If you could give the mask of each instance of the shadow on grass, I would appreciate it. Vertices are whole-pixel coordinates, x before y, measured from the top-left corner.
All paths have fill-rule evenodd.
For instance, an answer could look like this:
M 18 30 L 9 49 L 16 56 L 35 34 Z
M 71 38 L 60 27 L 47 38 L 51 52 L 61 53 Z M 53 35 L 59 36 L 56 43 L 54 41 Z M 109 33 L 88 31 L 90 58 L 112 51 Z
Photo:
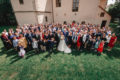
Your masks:
M 13 58 L 12 59 L 12 60 L 10 64 L 12 64 L 20 60 L 21 59 L 23 58 L 16 56 Z
M 120 58 L 120 50 L 119 50 L 115 48 L 113 50 L 109 52 L 110 51 L 105 50 L 106 55 L 111 59 L 113 59 L 113 57 L 116 58 Z
M 46 55 L 41 59 L 44 60 L 48 58 L 51 57 L 52 54 L 56 55 L 60 52 L 55 49 L 51 52 L 49 52 L 48 50 L 47 55 Z
M 31 57 L 36 56 L 34 55 L 39 55 L 39 53 L 36 53 L 32 50 L 26 53 L 27 58 L 26 56 L 26 59 L 29 59 Z
M 11 63 L 9 64 L 12 64 L 20 60 L 21 58 L 22 60 L 22 58 L 18 56 L 18 52 L 13 49 L 7 50 L 3 47 L 1 49 L 0 56 L 1 56 L 5 54 L 6 54 L 6 58 L 10 57 L 11 59 Z M 108 57 L 110 59 L 116 58 L 120 58 L 120 46 L 118 43 L 113 49 L 111 52 L 108 52 L 106 49 L 104 52 Z M 82 51 L 72 50 L 72 53 L 70 53 L 74 56 L 80 56 L 82 54 L 88 55 L 89 54 L 96 55 L 97 57 L 97 52 L 95 52 L 92 50 L 84 50 Z M 37 54 L 33 51 L 35 50 L 32 50 L 26 53 L 26 59 L 28 59 L 36 55 L 39 55 L 44 53 L 45 52 L 40 52 Z M 44 56 L 41 60 L 44 60 L 42 61 L 47 60 L 45 59 L 51 57 L 52 54 L 56 55 L 59 53 L 63 54 L 61 53 L 63 52 L 59 52 L 55 49 L 52 53 L 53 54 L 49 53 L 48 51 L 48 54 Z
M 4 48 L 1 48 L 0 56 L 4 55 L 5 53 L 7 55 L 6 58 L 12 56 L 17 55 L 17 53 L 14 49 L 10 49 L 8 50 L 3 47 Z
M 3 46 L 3 48 L 1 48 L 0 56 L 4 55 L 5 54 L 6 54 L 6 58 L 11 57 L 10 60 L 11 58 L 11 63 L 9 64 L 12 64 L 16 62 L 22 58 L 18 56 L 18 52 L 13 49 L 6 50 Z

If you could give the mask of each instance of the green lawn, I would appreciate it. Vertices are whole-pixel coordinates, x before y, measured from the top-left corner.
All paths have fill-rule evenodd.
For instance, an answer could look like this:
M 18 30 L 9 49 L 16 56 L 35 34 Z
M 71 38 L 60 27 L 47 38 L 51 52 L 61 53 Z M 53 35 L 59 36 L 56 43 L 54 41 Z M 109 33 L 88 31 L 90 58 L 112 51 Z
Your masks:
M 75 51 L 72 52 L 72 54 L 66 54 L 58 52 L 56 52 L 49 57 L 47 57 L 45 56 L 49 53 L 43 53 L 37 54 L 39 55 L 34 54 L 34 51 L 28 52 L 25 57 L 24 59 L 19 58 L 17 52 L 16 52 L 13 50 L 12 49 L 7 51 L 7 50 L 4 49 L 1 40 L 0 41 L 0 80 L 120 80 L 120 44 L 116 44 L 116 45 L 112 51 L 113 52 L 110 52 L 104 51 L 104 54 L 100 56 L 97 56 L 96 53 L 88 51 L 79 52 Z

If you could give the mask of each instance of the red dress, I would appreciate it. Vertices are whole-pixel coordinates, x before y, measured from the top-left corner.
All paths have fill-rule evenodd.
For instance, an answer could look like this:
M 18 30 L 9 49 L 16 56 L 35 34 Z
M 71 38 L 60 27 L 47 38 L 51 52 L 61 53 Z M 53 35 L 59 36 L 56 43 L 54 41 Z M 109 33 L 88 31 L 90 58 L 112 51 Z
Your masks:
M 77 47 L 80 47 L 81 45 L 80 40 L 80 36 L 78 36 L 77 45 Z
M 101 42 L 98 47 L 97 51 L 101 53 L 102 52 L 103 52 L 104 43 L 102 42 Z
M 113 48 L 114 46 L 113 42 L 118 38 L 116 37 L 111 37 L 110 41 L 108 45 L 109 47 Z

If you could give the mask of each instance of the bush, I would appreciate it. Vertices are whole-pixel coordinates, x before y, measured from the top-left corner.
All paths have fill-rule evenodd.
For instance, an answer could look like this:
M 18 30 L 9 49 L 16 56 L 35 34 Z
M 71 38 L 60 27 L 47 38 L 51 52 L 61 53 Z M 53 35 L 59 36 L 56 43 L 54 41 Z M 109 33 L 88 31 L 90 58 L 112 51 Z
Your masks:
M 115 23 L 110 23 L 110 25 L 109 25 L 113 30 L 113 32 L 115 32 L 117 36 L 119 42 L 120 40 L 120 28 L 116 27 L 119 25 Z

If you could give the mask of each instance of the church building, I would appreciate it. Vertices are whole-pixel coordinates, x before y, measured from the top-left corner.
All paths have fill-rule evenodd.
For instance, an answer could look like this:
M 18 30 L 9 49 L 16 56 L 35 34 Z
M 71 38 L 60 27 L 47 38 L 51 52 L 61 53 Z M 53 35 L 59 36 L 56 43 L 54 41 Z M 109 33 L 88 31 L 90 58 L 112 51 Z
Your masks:
M 11 0 L 11 2 L 16 18 L 17 22 L 19 25 L 28 24 L 38 24 L 55 23 L 61 23 L 61 24 L 65 22 L 68 23 L 72 23 L 73 21 L 77 23 L 81 23 L 83 22 L 87 23 L 100 25 L 101 27 L 106 26 L 108 26 L 110 22 L 111 18 L 111 17 L 107 12 L 105 9 L 106 9 L 107 3 L 108 0 Z

